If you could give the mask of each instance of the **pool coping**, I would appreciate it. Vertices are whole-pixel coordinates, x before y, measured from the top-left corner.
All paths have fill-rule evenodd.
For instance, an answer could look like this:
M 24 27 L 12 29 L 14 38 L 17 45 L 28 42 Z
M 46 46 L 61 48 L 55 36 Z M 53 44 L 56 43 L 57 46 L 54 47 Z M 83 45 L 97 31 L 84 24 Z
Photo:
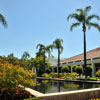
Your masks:
M 75 82 L 80 82 L 87 83 L 91 83 L 100 84 L 100 81 L 95 81 L 83 80 L 70 80 L 66 79 L 54 78 L 50 78 L 40 77 L 36 77 L 36 79 L 40 79 L 49 80 L 53 80 L 62 81 Z
M 45 94 L 37 91 L 30 88 L 25 87 L 27 88 L 24 89 L 32 94 L 32 95 L 37 97 L 41 100 L 88 100 L 92 98 L 100 98 L 100 88 L 92 88 L 79 90 L 69 91 L 63 92 L 51 93 L 47 93 Z M 76 82 L 80 82 L 95 83 L 99 83 L 100 85 L 100 82 L 94 81 L 90 81 L 84 80 L 86 81 L 82 80 L 71 80 L 59 79 L 55 78 L 57 79 L 54 78 L 51 78 L 37 77 L 37 79 L 41 79 L 48 80 L 46 79 L 51 80 L 65 81 Z
M 29 92 L 33 95 L 40 98 L 50 97 L 54 97 L 57 96 L 55 97 L 59 96 L 72 95 L 76 94 L 85 93 L 93 92 L 100 91 L 100 88 L 95 88 L 89 89 L 77 90 L 64 92 L 50 93 L 44 94 L 35 90 L 34 90 L 30 88 L 25 88 L 25 90 Z

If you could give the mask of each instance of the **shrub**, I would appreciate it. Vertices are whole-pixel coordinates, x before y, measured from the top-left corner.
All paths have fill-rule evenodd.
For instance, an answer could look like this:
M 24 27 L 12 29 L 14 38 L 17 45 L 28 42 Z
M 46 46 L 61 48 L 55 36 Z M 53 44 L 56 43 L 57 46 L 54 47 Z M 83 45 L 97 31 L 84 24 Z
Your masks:
M 19 100 L 20 99 L 32 97 L 33 96 L 29 93 L 31 92 L 26 91 L 24 88 L 16 87 L 15 88 L 11 88 L 9 92 L 8 93 L 8 89 L 4 88 L 2 88 L 2 90 L 0 92 L 0 100 Z
M 41 77 L 48 77 L 46 78 L 50 77 L 49 74 L 45 73 L 41 75 L 43 76 Z
M 64 78 L 72 79 L 71 78 L 73 79 L 79 76 L 79 74 L 75 72 L 71 73 L 64 73 Z
M 88 78 L 88 80 L 95 81 L 99 80 L 96 78 Z
M 75 72 L 71 73 L 72 80 L 73 79 L 74 79 L 79 76 L 79 74 Z
M 75 71 L 75 72 L 79 74 L 79 75 L 82 74 L 82 67 L 80 66 L 76 66 Z
M 100 69 L 96 72 L 96 76 L 99 77 L 100 77 Z
M 2 92 L 0 95 L 3 95 L 4 94 L 6 98 L 8 96 L 6 95 L 12 94 L 13 95 L 14 94 L 17 96 L 17 92 L 16 94 L 14 93 L 16 92 L 13 88 L 20 86 L 18 85 L 20 84 L 24 86 L 31 87 L 35 86 L 36 84 L 36 82 L 31 78 L 35 77 L 36 74 L 30 71 L 24 70 L 26 69 L 19 67 L 21 66 L 15 66 L 11 64 L 10 64 L 7 62 L 4 63 L 0 62 L 0 92 Z M 3 93 L 2 90 L 3 90 L 5 89 L 5 90 Z
M 20 84 L 24 86 L 32 86 L 36 85 L 33 79 L 32 78 L 33 76 L 34 78 L 36 74 L 30 71 L 24 70 L 25 69 L 18 66 L 15 66 L 11 64 L 7 63 L 2 64 L 1 62 L 0 64 L 0 89 L 5 88 L 9 88 L 10 90 L 10 88 L 18 86 Z
M 72 66 L 73 72 L 75 72 L 75 70 L 78 65 L 74 65 Z
M 91 65 L 88 65 L 86 66 L 87 70 L 87 75 L 91 76 L 92 71 L 93 69 Z
M 49 77 L 56 78 L 58 77 L 58 74 L 53 72 L 49 74 L 51 76 Z
M 70 72 L 70 71 L 69 67 L 65 65 L 66 66 L 63 66 L 61 70 L 62 72 L 66 72 L 66 73 Z
M 59 73 L 59 75 L 62 79 L 63 76 L 63 73 Z
M 64 73 L 64 78 L 70 78 L 71 77 L 71 73 Z

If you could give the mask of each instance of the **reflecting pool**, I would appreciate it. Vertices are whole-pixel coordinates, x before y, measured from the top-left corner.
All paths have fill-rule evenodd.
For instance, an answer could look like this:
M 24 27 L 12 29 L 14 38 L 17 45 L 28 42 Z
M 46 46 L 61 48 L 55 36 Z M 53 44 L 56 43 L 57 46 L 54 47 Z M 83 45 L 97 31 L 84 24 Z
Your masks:
M 48 80 L 36 79 L 36 81 L 40 83 L 40 85 L 33 87 L 33 89 L 42 93 L 46 93 L 44 94 L 49 93 L 64 92 L 76 90 L 80 90 L 84 89 L 95 88 L 100 87 L 100 84 L 89 83 L 75 82 L 61 81 L 52 80 Z

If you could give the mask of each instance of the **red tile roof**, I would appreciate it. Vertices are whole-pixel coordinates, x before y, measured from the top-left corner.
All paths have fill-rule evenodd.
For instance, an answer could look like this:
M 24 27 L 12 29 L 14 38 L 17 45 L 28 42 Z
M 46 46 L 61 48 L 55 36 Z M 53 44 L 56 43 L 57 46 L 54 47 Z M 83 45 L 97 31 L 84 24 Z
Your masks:
M 100 47 L 89 51 L 85 54 L 87 54 L 86 57 L 87 55 L 87 59 L 93 58 L 100 57 Z M 84 54 L 83 53 L 69 58 L 67 58 L 63 60 L 61 60 L 61 63 L 64 63 L 78 60 L 83 60 L 84 58 Z

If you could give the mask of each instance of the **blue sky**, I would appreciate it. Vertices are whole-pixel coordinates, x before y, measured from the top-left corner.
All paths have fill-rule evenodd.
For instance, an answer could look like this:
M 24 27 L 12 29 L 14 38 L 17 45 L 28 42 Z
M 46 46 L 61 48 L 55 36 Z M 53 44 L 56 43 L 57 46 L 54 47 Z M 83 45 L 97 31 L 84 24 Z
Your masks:
M 2 26 L 2 24 L 0 24 L 0 55 L 4 55 L 6 56 L 11 53 L 14 53 L 15 56 L 20 58 L 24 51 L 28 51 L 30 53 L 31 57 L 35 57 L 35 53 L 37 52 L 36 47 L 37 44 L 40 43 L 47 45 L 51 44 L 56 38 L 60 38 L 63 39 L 63 45 L 64 49 L 62 55 L 61 53 L 61 57 L 67 58 L 78 54 L 83 52 L 83 35 L 82 28 L 81 26 L 76 28 L 71 32 L 70 31 L 70 24 L 75 21 L 74 20 L 70 20 L 69 23 L 66 19 L 69 14 L 75 12 L 75 9 L 80 8 L 84 8 L 89 5 L 93 6 L 89 14 L 94 13 L 100 16 L 100 0 L 0 0 L 0 13 L 2 13 L 5 17 L 7 21 L 8 25 L 8 27 L 7 29 Z M 92 27 L 90 31 L 87 30 L 86 34 L 87 44 L 87 51 L 95 48 L 100 47 L 100 33 L 97 29 L 93 28 Z M 57 57 L 57 52 L 55 49 L 55 51 L 51 53 L 56 57 Z M 100 24 L 100 21 L 97 22 Z

